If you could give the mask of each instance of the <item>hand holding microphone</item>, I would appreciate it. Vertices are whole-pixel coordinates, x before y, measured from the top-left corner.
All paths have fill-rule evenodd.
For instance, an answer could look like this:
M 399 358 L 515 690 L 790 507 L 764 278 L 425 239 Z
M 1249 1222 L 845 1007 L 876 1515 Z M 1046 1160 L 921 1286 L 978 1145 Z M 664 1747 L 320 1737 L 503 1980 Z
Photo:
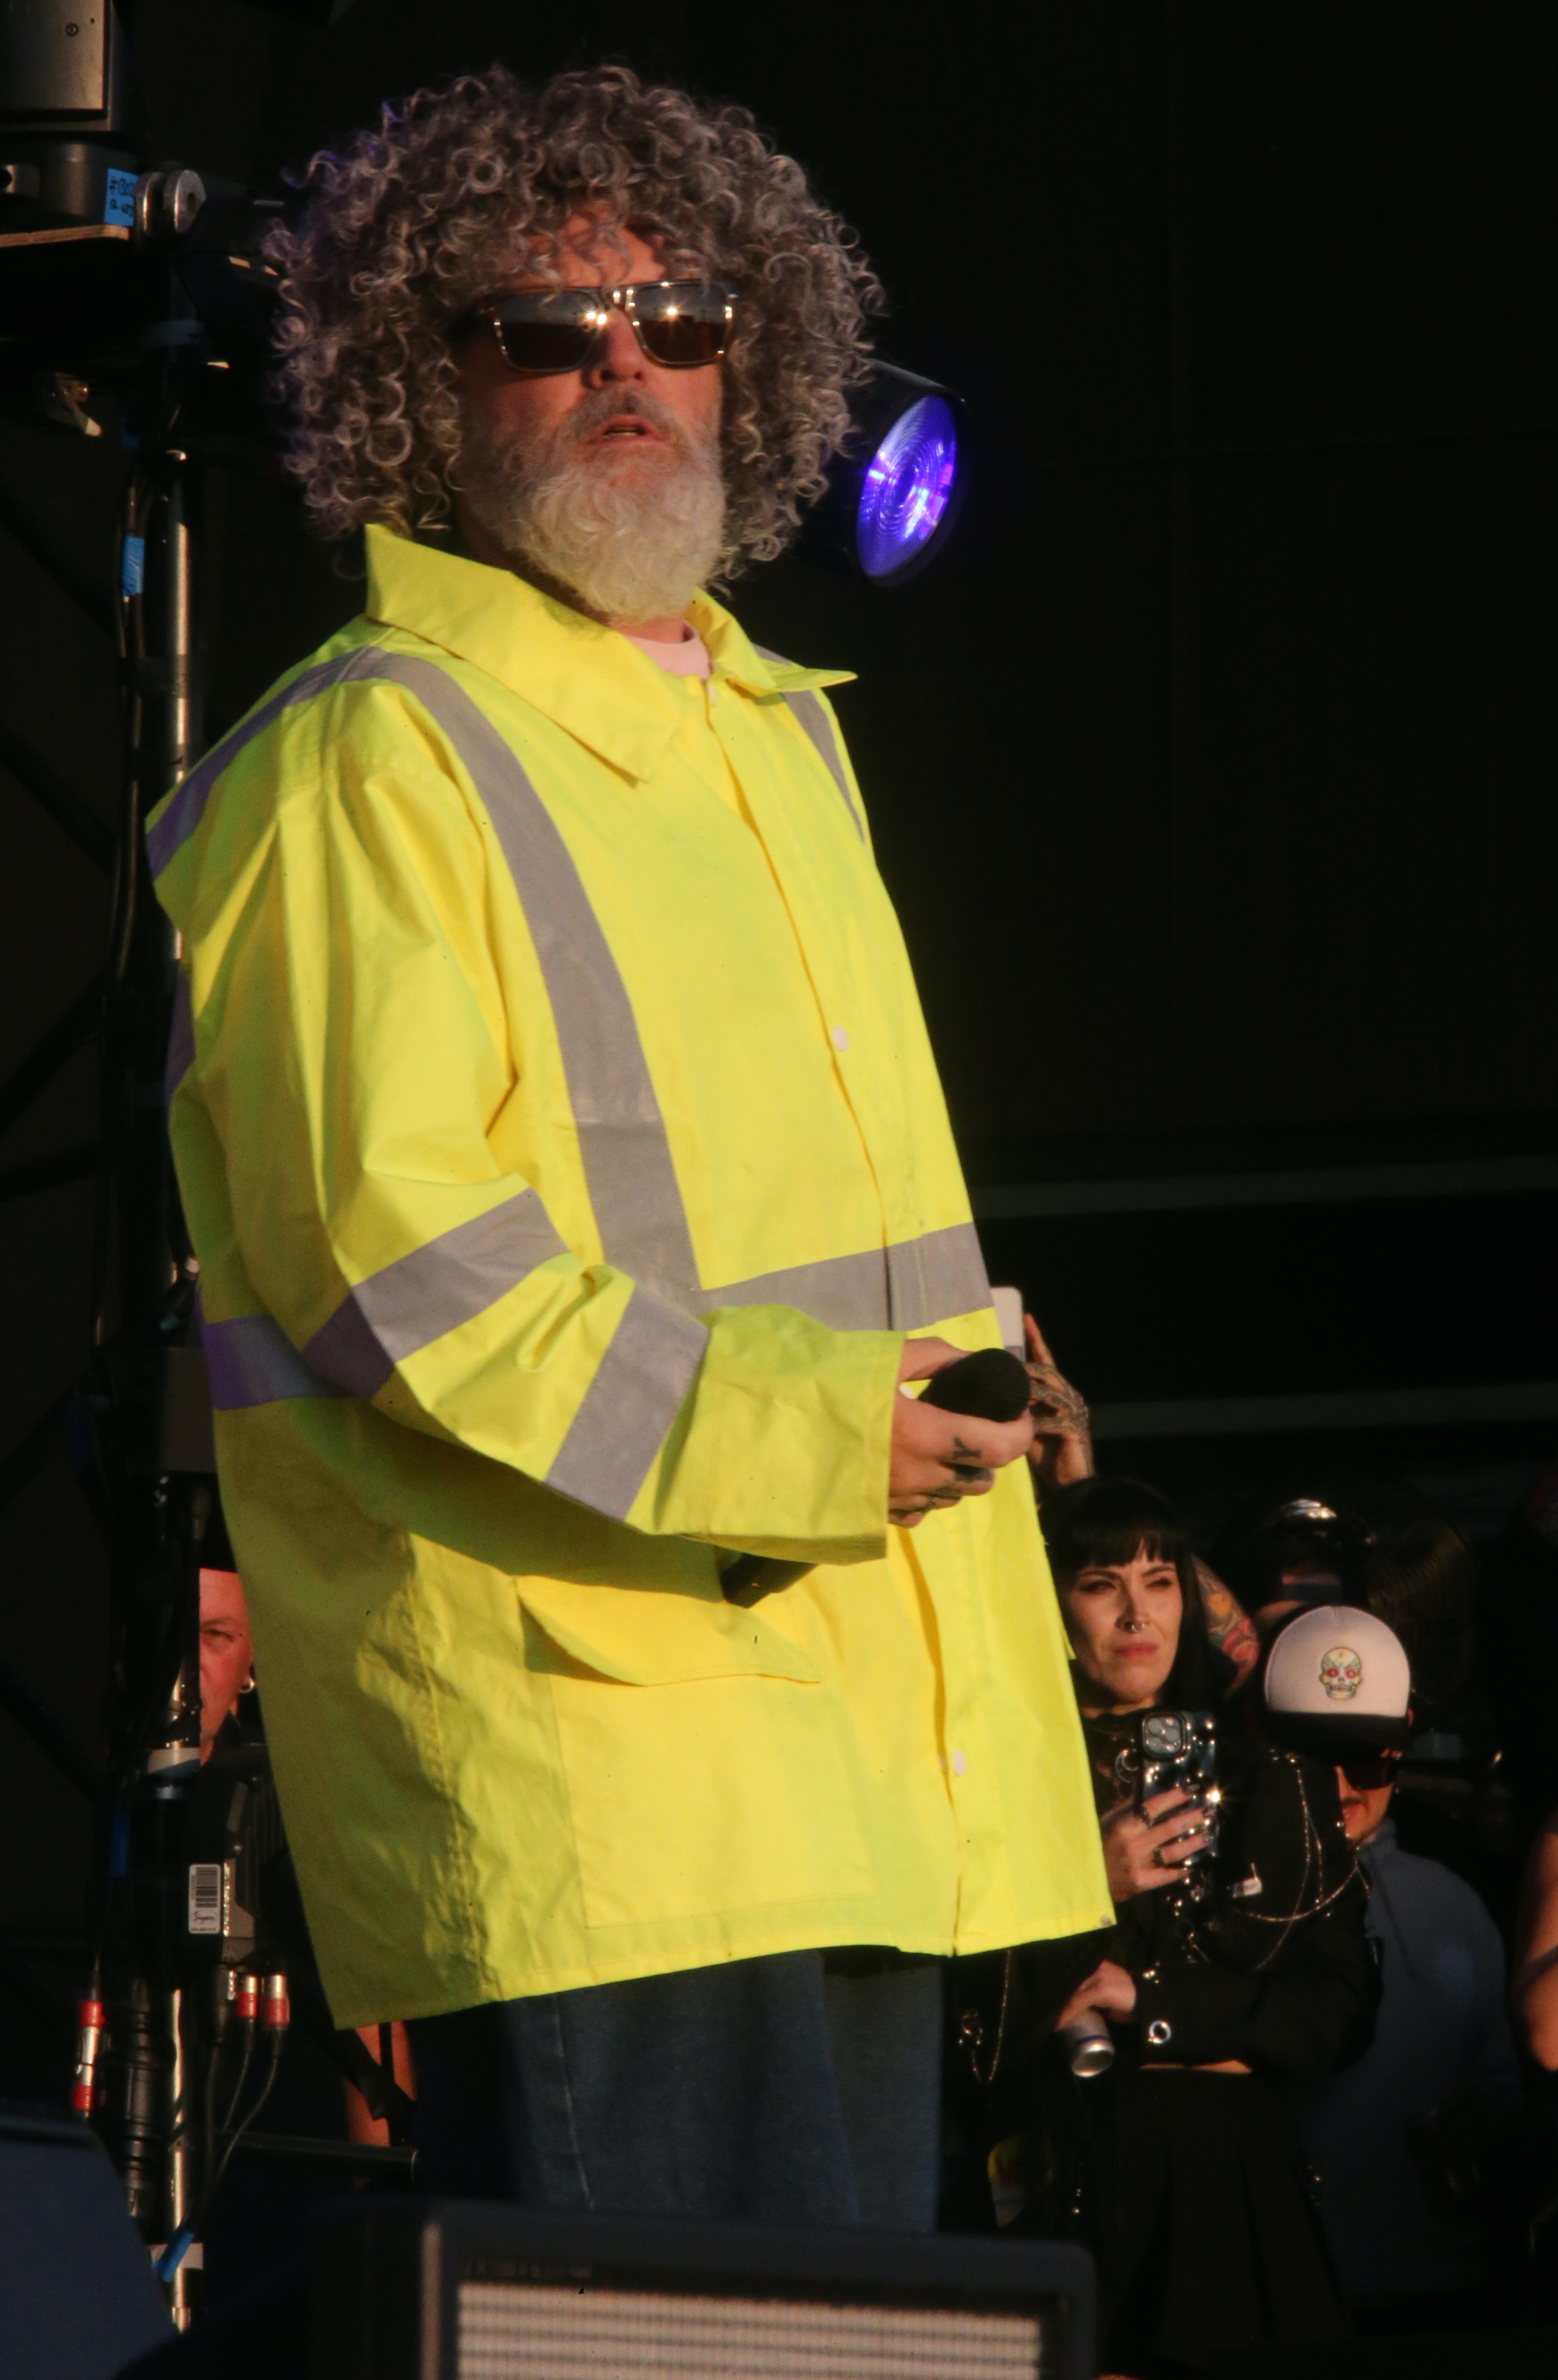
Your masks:
M 905 1528 L 917 1526 L 928 1512 L 954 1505 L 965 1496 L 989 1493 L 995 1470 L 1024 1455 L 1033 1439 L 1027 1367 L 1002 1349 L 967 1354 L 937 1337 L 907 1341 L 900 1366 L 900 1396 L 895 1400 L 888 1488 L 888 1518 Z M 743 1554 L 723 1568 L 720 1585 L 727 1600 L 747 1607 L 803 1577 L 811 1564 Z M 931 1384 L 918 1398 L 903 1393 L 905 1383 L 923 1378 Z
M 969 1356 L 936 1337 L 907 1341 L 900 1369 L 900 1393 L 894 1418 L 888 1491 L 888 1518 L 899 1526 L 916 1527 L 927 1512 L 954 1505 L 965 1496 L 989 1493 L 995 1471 L 1026 1453 L 1033 1437 L 1025 1366 L 1003 1350 L 984 1350 Z M 905 1383 L 926 1378 L 930 1384 L 919 1398 L 902 1394 Z

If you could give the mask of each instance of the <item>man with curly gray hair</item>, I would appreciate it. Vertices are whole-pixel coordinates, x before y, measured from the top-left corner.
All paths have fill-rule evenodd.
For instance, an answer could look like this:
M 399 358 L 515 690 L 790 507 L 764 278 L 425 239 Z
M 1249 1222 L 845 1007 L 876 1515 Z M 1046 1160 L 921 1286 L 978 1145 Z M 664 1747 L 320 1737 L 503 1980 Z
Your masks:
M 820 671 L 758 651 L 707 587 L 784 546 L 845 434 L 876 285 L 851 237 L 746 117 L 604 68 L 525 90 L 499 68 L 385 111 L 380 130 L 312 164 L 298 221 L 276 238 L 294 472 L 321 529 L 366 536 L 365 614 L 284 679 L 162 806 L 148 832 L 159 893 L 183 937 L 171 1132 L 195 1245 L 225 1508 L 249 1598 L 273 1759 L 320 1965 L 338 2023 L 410 2023 L 429 2179 L 554 2204 L 914 2228 L 935 2216 L 941 1960 L 1107 1922 L 1103 1870 L 1063 1645 L 1021 1463 L 1032 1425 L 959 1416 L 900 1391 L 999 1336 L 914 988 Z

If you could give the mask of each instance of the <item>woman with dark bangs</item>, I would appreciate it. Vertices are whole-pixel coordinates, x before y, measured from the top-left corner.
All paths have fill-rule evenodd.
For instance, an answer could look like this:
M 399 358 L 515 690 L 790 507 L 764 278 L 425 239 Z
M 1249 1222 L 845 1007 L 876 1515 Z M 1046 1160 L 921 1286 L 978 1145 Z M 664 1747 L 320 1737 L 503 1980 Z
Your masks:
M 1294 2137 L 1272 2081 L 1326 2074 L 1367 2046 L 1376 1990 L 1362 1926 L 1365 1895 L 1341 1825 L 1334 1779 L 1322 1765 L 1264 1745 L 1240 1709 L 1226 1705 L 1235 1670 L 1208 1641 L 1193 1550 L 1175 1509 L 1153 1488 L 1128 1480 L 1091 1477 L 1045 1498 L 1042 1519 L 1069 1638 L 1117 1920 L 1100 1962 L 1059 2014 L 1057 2031 L 1096 2010 L 1110 2023 L 1117 2056 L 1108 2074 L 1070 2084 L 1091 2168 L 1092 2231 L 1110 2313 L 1106 2362 L 1112 2371 L 1153 2377 L 1204 2369 L 1217 2352 L 1265 2340 L 1323 2342 L 1348 2327 Z M 1208 1848 L 1205 1804 L 1176 1790 L 1137 1805 L 1141 1714 L 1155 1708 L 1216 1714 L 1221 1833 L 1209 1889 L 1190 1864 Z

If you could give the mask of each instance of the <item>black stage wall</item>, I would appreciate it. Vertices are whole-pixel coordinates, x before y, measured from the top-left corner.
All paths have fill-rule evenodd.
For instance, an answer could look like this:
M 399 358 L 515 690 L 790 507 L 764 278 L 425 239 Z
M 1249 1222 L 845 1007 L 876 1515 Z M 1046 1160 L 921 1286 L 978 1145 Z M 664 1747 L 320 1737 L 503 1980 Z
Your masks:
M 975 492 L 946 560 L 909 591 L 885 598 L 791 559 L 735 593 L 765 642 L 861 673 L 839 702 L 917 965 L 996 1277 L 1020 1280 L 1099 1413 L 1106 1454 L 1178 1485 L 1208 1517 L 1262 1475 L 1322 1454 L 1408 1467 L 1482 1528 L 1496 1522 L 1558 1426 L 1553 1244 L 1558 1204 L 1554 577 L 1558 19 L 1538 0 L 1377 0 L 1370 8 L 1076 0 L 898 15 L 799 2 L 778 16 L 707 4 L 521 8 L 505 0 L 359 0 L 321 31 L 226 0 L 140 0 L 137 42 L 155 154 L 262 184 L 395 91 L 498 55 L 535 69 L 610 55 L 749 103 L 862 231 L 893 297 L 882 349 L 966 391 L 977 430 Z M 105 606 L 115 455 L 11 427 L 0 431 L 0 721 L 107 820 L 117 739 Z M 67 2037 L 57 2010 L 89 1855 L 86 1805 L 8 1722 L 0 1719 L 0 1925 L 12 2067 L 57 2064 Z M 210 732 L 356 605 L 274 491 L 215 474 L 209 514 Z M 90 1746 L 103 1685 L 103 1567 L 60 1450 L 0 1519 L 0 1653 Z M 104 879 L 1 767 L 0 1069 L 20 1057 L 99 962 Z M 80 1179 L 12 1198 L 0 1241 L 0 1449 L 12 1445 L 82 1367 L 91 1187 Z M 91 1062 L 83 1055 L 0 1150 L 6 1169 L 84 1142 L 93 1129 Z

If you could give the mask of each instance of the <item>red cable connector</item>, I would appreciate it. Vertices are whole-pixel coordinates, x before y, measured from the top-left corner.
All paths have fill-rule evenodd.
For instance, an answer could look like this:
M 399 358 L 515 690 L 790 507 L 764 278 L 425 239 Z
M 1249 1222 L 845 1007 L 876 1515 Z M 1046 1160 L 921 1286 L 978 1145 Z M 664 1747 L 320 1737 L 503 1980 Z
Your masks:
M 74 2111 L 84 2118 L 90 2118 L 93 2110 L 95 2092 L 96 2066 L 105 2022 L 103 2002 L 92 1996 L 79 2002 L 77 2055 L 71 2101 Z

